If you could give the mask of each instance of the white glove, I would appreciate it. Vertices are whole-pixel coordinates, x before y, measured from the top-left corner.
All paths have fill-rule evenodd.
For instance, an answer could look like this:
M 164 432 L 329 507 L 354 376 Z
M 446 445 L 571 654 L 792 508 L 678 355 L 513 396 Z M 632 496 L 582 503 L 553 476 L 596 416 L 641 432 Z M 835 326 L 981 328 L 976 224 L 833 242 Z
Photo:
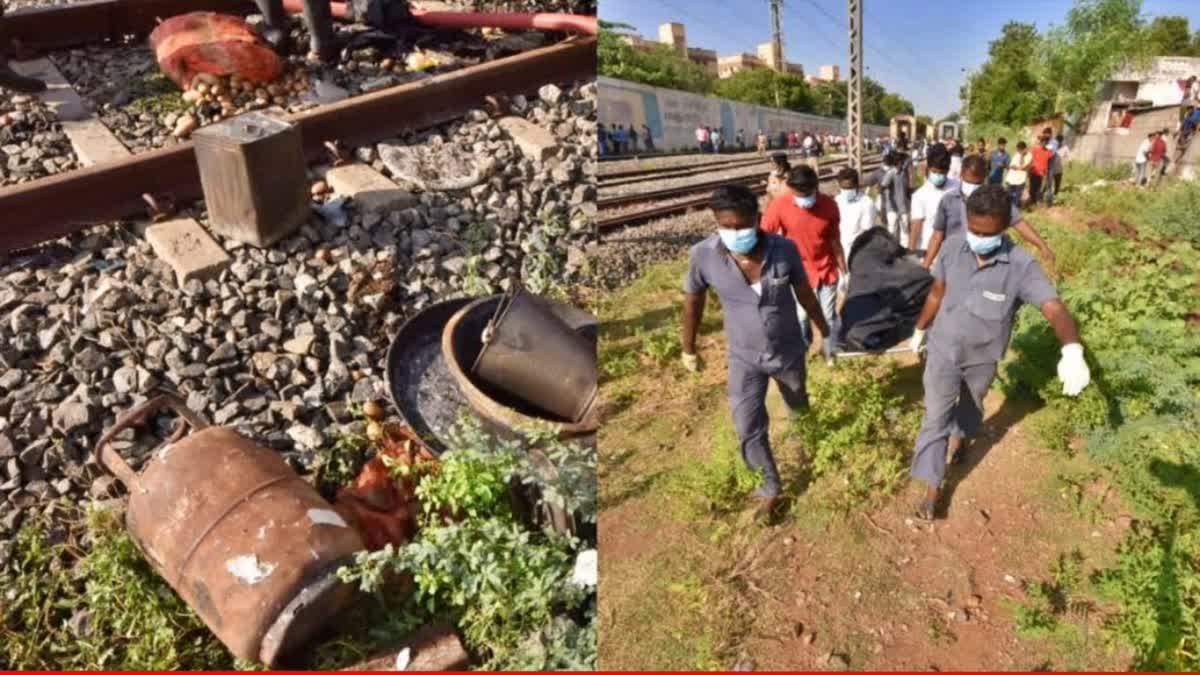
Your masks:
M 1090 383 L 1090 372 L 1084 358 L 1082 344 L 1072 343 L 1063 346 L 1061 350 L 1061 358 L 1057 367 L 1057 375 L 1063 383 L 1063 393 L 1068 396 L 1077 396 Z
M 924 350 L 924 343 L 926 331 L 919 329 L 914 329 L 913 335 L 910 342 L 910 347 L 914 354 Z
M 699 371 L 699 361 L 698 354 L 692 353 L 693 354 L 683 353 L 682 356 L 682 362 L 686 370 L 694 373 Z
M 850 278 L 849 272 L 844 274 L 840 275 L 838 282 L 838 292 L 842 293 L 846 293 L 848 290 L 848 286 Z

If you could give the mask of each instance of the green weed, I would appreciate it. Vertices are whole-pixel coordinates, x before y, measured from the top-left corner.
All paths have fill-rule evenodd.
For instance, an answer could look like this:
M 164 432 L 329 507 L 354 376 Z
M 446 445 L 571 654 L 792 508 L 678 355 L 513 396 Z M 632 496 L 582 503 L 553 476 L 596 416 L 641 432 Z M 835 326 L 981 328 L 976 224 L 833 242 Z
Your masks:
M 900 397 L 889 392 L 897 372 L 892 366 L 884 366 L 885 370 L 837 369 L 809 379 L 812 400 L 821 402 L 795 418 L 788 429 L 788 437 L 798 436 L 809 457 L 814 478 L 830 478 L 825 503 L 836 510 L 849 510 L 873 503 L 892 493 L 902 485 L 907 471 L 907 459 L 920 422 L 921 411 L 914 406 L 905 407 Z
M 697 516 L 707 514 L 728 514 L 743 507 L 746 497 L 761 484 L 761 475 L 747 467 L 741 456 L 740 449 L 731 421 L 721 420 L 713 433 L 712 454 L 706 458 L 691 458 L 680 471 L 672 475 L 668 484 L 668 490 L 679 497 L 686 516 Z
M 52 515 L 40 515 L 27 522 L 15 539 L 11 562 L 0 574 L 0 667 L 16 669 L 62 670 L 79 669 L 138 670 L 226 670 L 238 665 L 200 620 L 149 566 L 126 531 L 109 511 L 94 510 L 84 514 L 72 505 L 61 504 Z
M 465 418 L 454 429 L 437 470 L 420 477 L 417 491 L 426 512 L 418 537 L 406 546 L 357 555 L 354 565 L 339 569 L 339 577 L 372 594 L 387 593 L 387 580 L 401 574 L 412 578 L 414 587 L 413 600 L 424 614 L 450 620 L 462 630 L 469 647 L 486 658 L 485 667 L 498 670 L 523 665 L 539 669 L 562 666 L 595 668 L 594 591 L 571 581 L 575 557 L 585 545 L 573 537 L 529 530 L 511 508 L 511 487 L 518 483 L 537 487 L 542 500 L 579 514 L 585 522 L 596 522 L 595 456 L 591 449 L 560 444 L 548 430 L 529 431 L 529 442 L 543 450 L 557 470 L 552 478 L 542 474 L 517 442 L 499 442 L 484 433 L 479 423 Z M 582 624 L 570 618 L 579 615 L 587 618 Z
M 681 353 L 681 346 L 677 332 L 668 328 L 641 333 L 642 349 L 644 354 L 656 365 L 663 366 L 678 358 Z

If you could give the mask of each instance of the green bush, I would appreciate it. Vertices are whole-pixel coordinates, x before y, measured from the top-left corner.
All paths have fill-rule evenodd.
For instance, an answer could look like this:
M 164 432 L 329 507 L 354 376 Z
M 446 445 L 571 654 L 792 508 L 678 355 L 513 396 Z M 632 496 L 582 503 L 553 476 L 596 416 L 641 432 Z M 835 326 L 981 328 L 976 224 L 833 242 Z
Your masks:
M 1181 182 L 1173 185 L 1155 194 L 1140 218 L 1146 229 L 1158 237 L 1168 239 L 1180 239 L 1200 246 L 1200 186 L 1192 182 Z
M 908 459 L 922 413 L 918 406 L 910 406 L 906 411 L 900 397 L 889 393 L 891 385 L 898 372 L 893 366 L 883 371 L 854 368 L 835 369 L 822 378 L 810 378 L 811 397 L 820 403 L 797 417 L 788 431 L 799 436 L 810 458 L 813 478 L 836 477 L 830 502 L 836 509 L 850 509 L 877 501 L 901 486 L 907 473 Z
M 41 515 L 28 522 L 17 535 L 10 562 L 0 574 L 0 668 L 52 670 L 91 669 L 126 670 L 225 670 L 237 665 L 226 649 L 148 564 L 116 517 L 106 511 L 90 511 L 84 524 L 77 508 L 64 506 L 53 515 Z
M 366 592 L 381 595 L 388 591 L 384 583 L 394 575 L 410 575 L 414 585 L 413 600 L 422 612 L 454 622 L 462 630 L 469 648 L 485 657 L 485 668 L 503 669 L 517 665 L 595 668 L 594 590 L 572 582 L 575 557 L 586 544 L 571 536 L 529 530 L 511 508 L 510 487 L 520 483 L 538 488 L 542 500 L 579 514 L 584 521 L 596 522 L 595 451 L 557 441 L 552 429 L 529 430 L 527 442 L 543 450 L 557 471 L 553 477 L 543 475 L 518 443 L 498 441 L 485 433 L 478 422 L 464 418 L 448 436 L 449 451 L 443 454 L 436 469 L 420 476 L 417 491 L 427 515 L 415 540 L 403 547 L 358 554 L 353 565 L 339 570 L 339 577 Z M 574 618 L 586 617 L 581 625 Z

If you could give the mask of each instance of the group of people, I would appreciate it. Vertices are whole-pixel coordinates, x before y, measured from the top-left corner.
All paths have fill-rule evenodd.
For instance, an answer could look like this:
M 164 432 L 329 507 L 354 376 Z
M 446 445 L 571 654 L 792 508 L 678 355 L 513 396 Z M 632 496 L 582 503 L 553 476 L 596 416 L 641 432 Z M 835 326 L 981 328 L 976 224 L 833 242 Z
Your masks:
M 629 154 L 638 152 L 639 139 L 645 152 L 654 152 L 655 148 L 652 131 L 646 124 L 642 124 L 638 131 L 630 124 L 628 128 L 621 124 L 613 124 L 610 129 L 601 123 L 597 125 L 597 144 L 599 156 L 607 156 Z
M 1150 186 L 1155 188 L 1167 171 L 1169 163 L 1167 141 L 1168 129 L 1150 131 L 1139 145 L 1134 160 L 1134 184 L 1140 187 Z
M 836 353 L 839 301 L 849 290 L 849 256 L 857 238 L 884 224 L 934 279 L 909 343 L 913 351 L 926 353 L 924 377 L 925 416 L 914 448 L 911 475 L 926 486 L 915 515 L 931 521 L 938 512 L 947 462 L 961 461 L 983 418 L 983 400 L 1007 348 L 1017 310 L 1025 303 L 1037 307 L 1051 324 L 1063 347 L 1057 371 L 1067 395 L 1077 395 L 1091 380 L 1076 326 L 1038 260 L 1007 234 L 1011 227 L 1051 262 L 1054 254 L 1023 218 L 1008 177 L 1011 170 L 1032 172 L 1020 146 L 1015 170 L 1002 138 L 992 154 L 982 142 L 972 149 L 932 142 L 925 151 L 925 184 L 911 195 L 907 175 L 916 169 L 902 137 L 885 155 L 885 171 L 877 178 L 886 212 L 880 215 L 853 168 L 844 168 L 837 174 L 838 192 L 833 198 L 820 192 L 817 172 L 806 163 L 792 167 L 784 153 L 771 156 L 767 207 L 761 212 L 758 197 L 743 186 L 721 187 L 710 198 L 717 232 L 692 248 L 685 278 L 681 333 L 683 366 L 692 372 L 701 368 L 696 339 L 709 288 L 717 294 L 724 314 L 729 401 L 743 459 L 763 479 L 755 494 L 758 515 L 770 514 L 784 490 L 770 445 L 765 400 L 769 381 L 774 380 L 792 412 L 809 407 L 806 361 L 815 328 L 822 336 L 822 352 L 829 362 Z M 1048 160 L 1042 162 L 1040 177 L 1052 176 Z M 1039 146 L 1049 145 L 1044 131 Z
M 733 148 L 743 152 L 746 148 L 745 129 L 738 129 L 731 143 L 725 131 L 721 125 L 711 126 L 698 125 L 695 130 L 695 139 L 699 151 L 703 153 L 719 153 Z

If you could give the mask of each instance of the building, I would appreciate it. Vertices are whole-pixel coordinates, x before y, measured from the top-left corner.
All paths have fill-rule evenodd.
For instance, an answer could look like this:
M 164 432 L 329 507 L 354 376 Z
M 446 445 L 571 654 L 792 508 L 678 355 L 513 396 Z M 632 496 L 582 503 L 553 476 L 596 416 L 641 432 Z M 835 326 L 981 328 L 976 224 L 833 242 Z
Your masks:
M 646 51 L 661 46 L 666 46 L 679 58 L 688 60 L 704 69 L 707 74 L 713 77 L 726 78 L 742 70 L 768 68 L 789 74 L 803 77 L 805 71 L 801 64 L 787 63 L 777 64 L 772 44 L 768 42 L 757 46 L 757 55 L 744 53 L 720 57 L 715 50 L 693 47 L 688 45 L 685 25 L 678 22 L 669 22 L 658 26 L 658 41 L 648 40 L 636 34 L 622 34 L 621 38 L 633 48 Z M 822 68 L 833 68 L 833 78 L 837 80 L 837 66 L 828 66 Z
M 1139 70 L 1127 68 L 1119 71 L 1102 87 L 1099 99 L 1090 112 L 1074 129 L 1082 134 L 1072 138 L 1071 127 L 1067 127 L 1067 143 L 1071 146 L 1076 159 L 1103 165 L 1132 163 L 1139 145 L 1149 132 L 1166 129 L 1170 133 L 1167 138 L 1170 156 L 1175 155 L 1175 140 L 1173 134 L 1179 127 L 1182 116 L 1190 107 L 1191 101 L 1186 104 L 1179 82 L 1194 76 L 1200 77 L 1200 57 L 1157 57 L 1144 69 Z M 1196 159 L 1192 156 L 1197 147 L 1192 147 L 1174 167 L 1183 177 L 1191 179 L 1195 173 Z
M 840 80 L 840 68 L 838 65 L 828 64 L 819 66 L 819 76 L 821 80 L 836 82 Z
M 757 50 L 758 59 L 762 62 L 764 66 L 783 73 L 797 76 L 804 77 L 804 69 L 802 65 L 788 62 L 776 56 L 773 43 L 767 42 L 758 45 Z
M 730 77 L 736 73 L 744 70 L 763 69 L 768 68 L 767 64 L 761 59 L 755 55 L 744 53 L 731 55 L 718 58 L 718 76 L 722 79 Z

